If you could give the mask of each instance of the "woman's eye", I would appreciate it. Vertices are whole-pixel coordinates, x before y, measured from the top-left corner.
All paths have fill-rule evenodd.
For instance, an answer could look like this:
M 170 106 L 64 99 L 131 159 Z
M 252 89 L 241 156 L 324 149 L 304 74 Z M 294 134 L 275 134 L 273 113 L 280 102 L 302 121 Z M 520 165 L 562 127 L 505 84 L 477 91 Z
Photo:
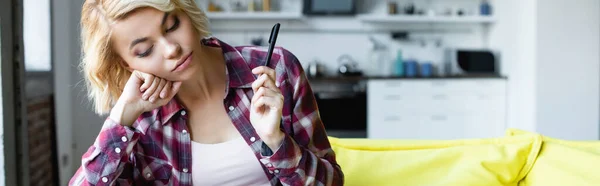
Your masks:
M 136 55 L 141 58 L 143 57 L 147 57 L 146 56 L 150 55 L 151 52 L 153 48 L 153 46 L 151 47 L 144 52 Z
M 172 26 L 166 30 L 166 32 L 170 32 L 178 28 L 180 21 L 178 18 L 178 17 L 175 16 L 174 18 L 174 22 Z

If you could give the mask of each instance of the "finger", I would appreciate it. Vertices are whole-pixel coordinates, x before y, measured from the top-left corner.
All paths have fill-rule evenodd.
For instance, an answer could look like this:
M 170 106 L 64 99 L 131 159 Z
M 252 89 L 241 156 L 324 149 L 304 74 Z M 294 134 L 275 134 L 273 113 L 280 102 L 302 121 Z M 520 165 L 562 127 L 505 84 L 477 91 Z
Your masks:
M 258 109 L 263 106 L 267 106 L 270 108 L 268 109 L 274 110 L 279 109 L 280 105 L 277 100 L 278 99 L 271 97 L 267 97 L 263 96 L 259 98 L 258 98 L 254 104 L 253 105 L 254 109 Z
M 161 93 L 160 94 L 160 98 L 163 99 L 166 97 L 169 92 L 170 88 L 171 90 L 172 82 L 170 81 L 168 81 L 162 89 Z
M 276 71 L 274 69 L 264 66 L 260 66 L 255 68 L 252 70 L 252 73 L 257 75 L 262 74 L 267 74 L 269 77 L 270 78 L 274 80 L 276 79 Z
M 182 82 L 174 82 L 172 83 L 172 87 L 171 89 L 168 97 L 172 97 L 176 95 L 180 88 L 182 84 Z
M 262 97 L 270 97 L 276 100 L 281 104 L 283 103 L 284 98 L 282 94 L 271 89 L 263 87 L 260 87 L 259 89 L 252 98 L 252 103 L 256 101 Z
M 252 98 L 251 103 L 255 103 L 259 98 L 264 96 L 265 94 L 265 89 L 267 89 L 263 87 L 259 87 L 257 91 L 255 91 L 255 93 Z
M 265 75 L 260 75 L 252 84 L 252 88 L 255 93 L 257 92 L 258 88 L 260 88 L 264 82 L 264 81 L 268 80 L 263 76 Z
M 276 105 L 278 105 L 282 104 L 284 99 L 283 95 L 279 92 L 268 88 L 264 88 L 263 86 L 264 90 L 263 96 L 265 97 L 269 97 L 273 98 L 276 102 L 277 103 L 281 103 Z
M 161 78 L 159 78 L 160 80 L 158 85 L 156 89 L 152 94 L 150 97 L 150 102 L 154 102 L 155 100 L 159 98 L 159 95 L 165 85 L 167 81 Z
M 269 88 L 262 87 L 258 89 L 263 89 L 263 94 L 262 94 L 263 96 L 272 97 L 283 97 L 283 95 L 279 92 Z
M 160 82 L 161 78 L 156 77 L 153 81 L 149 88 L 144 92 L 143 99 L 146 100 L 152 95 L 158 86 Z
M 279 90 L 277 86 L 275 84 L 275 79 L 268 75 L 266 75 L 267 80 L 263 83 L 263 86 L 269 88 L 273 90 Z
M 255 93 L 257 91 L 259 87 L 266 87 L 274 90 L 278 90 L 273 80 L 268 75 L 264 74 L 261 74 L 255 82 L 253 82 L 252 87 Z
M 145 92 L 150 86 L 153 82 L 155 77 L 151 75 L 144 75 L 138 71 L 136 71 L 137 76 L 142 80 L 143 80 L 143 84 L 140 87 L 140 92 Z

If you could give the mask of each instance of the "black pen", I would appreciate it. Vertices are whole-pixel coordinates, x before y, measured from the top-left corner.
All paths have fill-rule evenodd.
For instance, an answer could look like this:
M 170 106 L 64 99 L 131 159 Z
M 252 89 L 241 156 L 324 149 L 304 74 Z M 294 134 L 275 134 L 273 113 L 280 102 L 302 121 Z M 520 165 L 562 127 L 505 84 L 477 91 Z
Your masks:
M 279 30 L 280 26 L 280 23 L 276 23 L 273 27 L 270 36 L 268 43 L 269 41 L 269 47 L 265 64 L 265 66 L 268 66 L 271 59 L 272 54 L 275 46 Z

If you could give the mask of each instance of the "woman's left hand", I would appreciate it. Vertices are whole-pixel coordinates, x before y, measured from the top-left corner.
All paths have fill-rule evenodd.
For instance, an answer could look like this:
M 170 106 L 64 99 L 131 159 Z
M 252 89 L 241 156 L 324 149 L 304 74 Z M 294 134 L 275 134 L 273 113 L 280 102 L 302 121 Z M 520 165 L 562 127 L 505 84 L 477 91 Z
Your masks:
M 285 135 L 280 129 L 280 123 L 282 116 L 282 111 L 284 100 L 284 98 L 281 92 L 275 83 L 276 75 L 275 70 L 265 66 L 260 66 L 252 70 L 252 73 L 258 75 L 258 79 L 253 82 L 252 87 L 254 94 L 251 101 L 250 116 L 250 121 L 260 137 L 272 151 L 276 151 L 280 145 Z

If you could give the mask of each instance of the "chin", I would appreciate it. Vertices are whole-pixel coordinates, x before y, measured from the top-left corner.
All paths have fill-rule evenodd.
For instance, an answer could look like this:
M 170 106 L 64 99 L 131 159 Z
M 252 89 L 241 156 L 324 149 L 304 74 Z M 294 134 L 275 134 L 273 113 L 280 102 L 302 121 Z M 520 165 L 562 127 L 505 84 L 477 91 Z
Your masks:
M 185 81 L 193 79 L 193 75 L 194 75 L 196 70 L 195 70 L 192 68 L 188 69 L 187 69 L 184 71 L 175 73 L 171 79 L 170 81 Z

